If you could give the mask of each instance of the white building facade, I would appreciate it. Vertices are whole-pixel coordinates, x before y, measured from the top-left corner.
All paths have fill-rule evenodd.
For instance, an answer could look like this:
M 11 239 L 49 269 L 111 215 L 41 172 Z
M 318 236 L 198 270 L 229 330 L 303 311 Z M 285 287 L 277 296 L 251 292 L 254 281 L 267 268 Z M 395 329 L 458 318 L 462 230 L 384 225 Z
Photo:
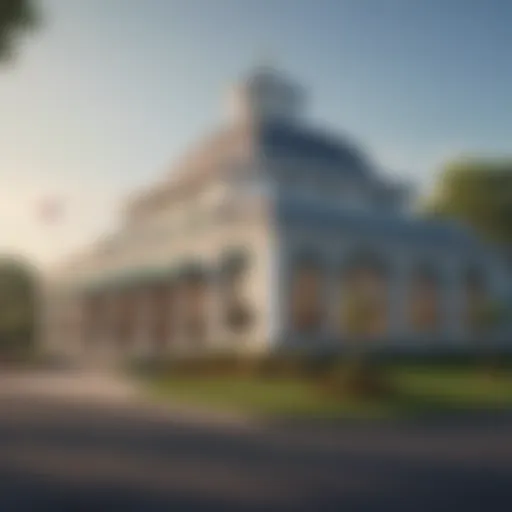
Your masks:
M 262 353 L 281 348 L 319 349 L 345 346 L 354 339 L 384 347 L 463 347 L 480 335 L 474 312 L 484 301 L 497 300 L 509 290 L 508 273 L 497 256 L 463 227 L 416 218 L 408 212 L 406 189 L 385 179 L 355 144 L 308 126 L 303 110 L 305 98 L 302 89 L 275 70 L 259 68 L 238 85 L 230 98 L 231 114 L 223 126 L 182 159 L 167 178 L 128 200 L 122 224 L 117 231 L 92 247 L 89 253 L 48 279 L 42 325 L 43 342 L 48 350 L 81 354 L 167 355 L 222 350 Z

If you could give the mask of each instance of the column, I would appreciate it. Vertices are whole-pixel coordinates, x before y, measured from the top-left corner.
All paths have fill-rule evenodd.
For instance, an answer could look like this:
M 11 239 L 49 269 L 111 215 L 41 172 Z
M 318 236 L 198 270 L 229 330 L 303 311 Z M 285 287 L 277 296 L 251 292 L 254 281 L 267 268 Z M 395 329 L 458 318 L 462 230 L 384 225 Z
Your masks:
M 266 280 L 266 290 L 267 302 L 265 312 L 267 319 L 267 342 L 269 346 L 277 343 L 280 338 L 281 323 L 282 319 L 281 309 L 282 269 L 281 271 L 282 263 L 281 247 L 276 237 L 271 237 L 268 242 L 268 268 Z
M 489 261 L 488 282 L 489 295 L 488 300 L 490 300 L 492 307 L 496 307 L 500 308 L 507 307 L 506 303 L 510 287 L 510 283 L 509 276 L 506 270 L 494 261 Z M 497 346 L 502 346 L 510 341 L 512 338 L 510 330 L 510 321 L 505 317 L 502 318 L 498 317 L 497 325 L 491 329 L 490 337 L 489 341 Z M 501 316 L 502 312 L 497 313 Z
M 389 320 L 388 325 L 389 341 L 392 343 L 405 343 L 410 342 L 413 334 L 410 327 L 408 307 L 408 299 L 410 286 L 411 272 L 411 265 L 406 256 L 401 253 L 390 258 L 391 267 L 389 277 L 389 305 L 388 310 Z
M 105 352 L 105 347 L 108 342 L 110 325 L 109 324 L 109 298 L 104 290 L 99 297 L 99 305 L 96 318 L 95 334 L 96 338 L 94 345 L 94 350 L 101 353 Z
M 464 324 L 464 306 L 465 308 L 463 275 L 460 266 L 456 261 L 451 260 L 444 262 L 442 275 L 443 279 L 442 296 L 443 326 L 442 332 L 446 334 L 449 342 L 454 343 L 459 343 L 464 342 L 467 333 Z
M 207 320 L 207 335 L 208 345 L 214 349 L 220 349 L 225 342 L 223 338 L 225 335 L 223 317 L 224 304 L 223 303 L 223 288 L 222 290 L 223 281 L 221 269 L 215 267 L 210 269 L 207 275 L 207 288 L 208 286 L 206 310 Z
M 66 312 L 66 319 L 67 329 L 66 342 L 70 352 L 73 357 L 79 357 L 81 352 L 80 348 L 81 336 L 81 302 L 75 290 L 70 291 L 67 299 Z
M 97 348 L 99 339 L 97 339 L 99 330 L 98 325 L 100 321 L 98 303 L 98 298 L 94 295 L 89 294 L 83 297 L 84 307 L 84 311 L 82 345 L 82 352 L 86 358 L 90 358 L 96 348 Z
M 118 348 L 118 336 L 119 314 L 119 306 L 118 299 L 119 301 L 118 293 L 112 290 L 108 292 L 106 313 L 107 313 L 106 323 L 107 327 L 105 349 L 107 356 L 111 357 L 117 354 Z
M 165 283 L 166 288 L 167 292 L 167 311 L 168 319 L 166 320 L 167 324 L 167 339 L 165 349 L 165 354 L 172 353 L 175 348 L 176 340 L 176 330 L 175 319 L 174 315 L 176 307 L 176 302 L 177 288 L 173 282 L 170 281 Z
M 182 337 L 181 320 L 181 304 L 182 296 L 181 285 L 179 280 L 169 284 L 169 292 L 168 311 L 169 319 L 168 330 L 167 353 L 174 354 L 180 350 L 183 343 Z
M 340 329 L 341 321 L 340 323 L 341 302 L 343 299 L 340 287 L 341 275 L 341 266 L 338 261 L 333 260 L 327 262 L 324 268 L 324 307 L 323 332 L 328 342 L 334 344 L 338 342 L 342 334 Z
M 85 318 L 85 331 L 86 331 L 83 342 L 84 344 L 84 351 L 89 355 L 93 354 L 97 349 L 100 342 L 101 344 L 101 339 L 99 339 L 101 335 L 101 326 L 104 304 L 102 304 L 102 298 L 94 294 L 84 298 L 87 304 Z
M 98 299 L 100 303 L 98 310 L 96 319 L 97 323 L 95 333 L 96 338 L 94 345 L 94 350 L 95 354 L 103 354 L 106 350 L 106 345 L 108 344 L 110 324 L 109 317 L 110 309 L 109 298 L 104 290 Z
M 286 245 L 274 237 L 269 245 L 269 264 L 267 284 L 267 293 L 268 300 L 266 313 L 268 318 L 268 342 L 274 346 L 279 344 L 286 340 L 290 328 L 289 321 L 290 281 L 289 277 L 290 267 L 285 254 Z
M 77 342 L 79 346 L 78 348 L 81 355 L 83 355 L 86 350 L 86 348 L 88 341 L 88 327 L 90 320 L 88 297 L 84 294 L 80 294 L 78 301 L 78 314 L 77 312 L 78 320 L 77 318 L 78 326 L 78 333 Z
M 178 353 L 185 353 L 188 347 L 187 338 L 184 328 L 184 315 L 183 315 L 186 297 L 185 298 L 184 284 L 183 279 L 179 277 L 175 285 L 174 293 L 173 306 L 171 312 L 172 318 L 171 325 L 172 323 L 173 347 L 173 352 Z
M 151 351 L 149 331 L 150 330 L 151 310 L 151 298 L 149 290 L 146 287 L 142 286 L 137 290 L 132 293 L 136 293 L 136 313 L 134 341 L 134 350 L 136 355 L 142 357 L 150 355 Z
M 169 349 L 170 337 L 169 328 L 170 322 L 169 318 L 171 307 L 170 301 L 171 297 L 171 293 L 170 286 L 168 281 L 163 280 L 158 282 L 154 291 L 154 308 L 153 315 L 155 315 L 153 319 L 154 335 L 154 356 L 160 358 L 165 357 Z

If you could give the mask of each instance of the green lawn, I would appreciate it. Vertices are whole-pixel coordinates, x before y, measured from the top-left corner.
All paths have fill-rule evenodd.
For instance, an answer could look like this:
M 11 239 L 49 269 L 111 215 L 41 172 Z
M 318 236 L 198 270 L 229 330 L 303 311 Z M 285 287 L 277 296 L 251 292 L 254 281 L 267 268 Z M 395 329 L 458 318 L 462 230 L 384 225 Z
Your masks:
M 401 367 L 393 369 L 392 374 L 393 378 L 401 392 L 398 401 L 402 400 L 406 409 L 419 410 L 438 409 L 491 409 L 512 407 L 512 373 L 508 371 L 503 371 L 495 375 L 488 374 L 480 369 L 470 368 L 447 368 L 423 367 L 411 368 Z
M 468 368 L 410 367 L 394 367 L 388 369 L 386 374 L 395 391 L 385 398 L 369 400 L 358 400 L 341 393 L 336 393 L 315 381 L 297 378 L 273 378 L 232 376 L 214 377 L 181 376 L 152 378 L 148 382 L 150 392 L 154 397 L 175 403 L 201 405 L 223 410 L 245 412 L 259 415 L 283 417 L 362 417 L 371 418 L 419 414 L 433 412 L 475 409 L 489 409 L 512 408 L 512 375 L 504 373 L 491 377 L 477 370 Z

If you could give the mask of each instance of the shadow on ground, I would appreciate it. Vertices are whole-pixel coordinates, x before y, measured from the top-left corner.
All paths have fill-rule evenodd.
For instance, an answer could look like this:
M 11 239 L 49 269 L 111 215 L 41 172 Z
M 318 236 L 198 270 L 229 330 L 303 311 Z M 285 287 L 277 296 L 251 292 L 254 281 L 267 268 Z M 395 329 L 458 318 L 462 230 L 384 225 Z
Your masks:
M 153 414 L 137 406 L 127 407 L 86 404 L 37 399 L 16 400 L 4 398 L 0 401 L 0 503 L 1 511 L 120 510 L 126 511 L 215 510 L 402 510 L 419 512 L 437 510 L 507 510 L 512 498 L 510 479 L 512 472 L 512 418 L 506 417 L 485 421 L 415 423 L 347 424 L 330 429 L 283 426 L 249 428 L 192 424 Z

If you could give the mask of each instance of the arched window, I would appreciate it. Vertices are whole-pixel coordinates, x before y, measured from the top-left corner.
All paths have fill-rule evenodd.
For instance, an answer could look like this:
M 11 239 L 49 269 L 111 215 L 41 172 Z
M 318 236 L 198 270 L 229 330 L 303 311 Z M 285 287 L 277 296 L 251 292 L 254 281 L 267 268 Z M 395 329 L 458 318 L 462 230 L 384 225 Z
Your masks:
M 409 313 L 410 323 L 414 331 L 420 333 L 433 333 L 439 330 L 441 322 L 441 300 L 440 296 L 441 288 L 440 276 L 432 266 L 425 264 L 419 264 L 413 271 L 411 277 L 410 288 Z
M 323 301 L 323 270 L 319 260 L 314 255 L 308 254 L 301 254 L 292 262 L 291 273 L 291 286 L 290 290 L 291 314 L 291 322 L 294 330 L 298 332 L 308 333 L 318 330 L 321 326 L 324 306 Z
M 341 312 L 340 316 L 342 332 L 348 336 L 370 338 L 376 338 L 384 336 L 388 330 L 389 318 L 389 274 L 387 266 L 382 258 L 376 253 L 369 251 L 358 251 L 352 255 L 342 268 L 341 277 Z

